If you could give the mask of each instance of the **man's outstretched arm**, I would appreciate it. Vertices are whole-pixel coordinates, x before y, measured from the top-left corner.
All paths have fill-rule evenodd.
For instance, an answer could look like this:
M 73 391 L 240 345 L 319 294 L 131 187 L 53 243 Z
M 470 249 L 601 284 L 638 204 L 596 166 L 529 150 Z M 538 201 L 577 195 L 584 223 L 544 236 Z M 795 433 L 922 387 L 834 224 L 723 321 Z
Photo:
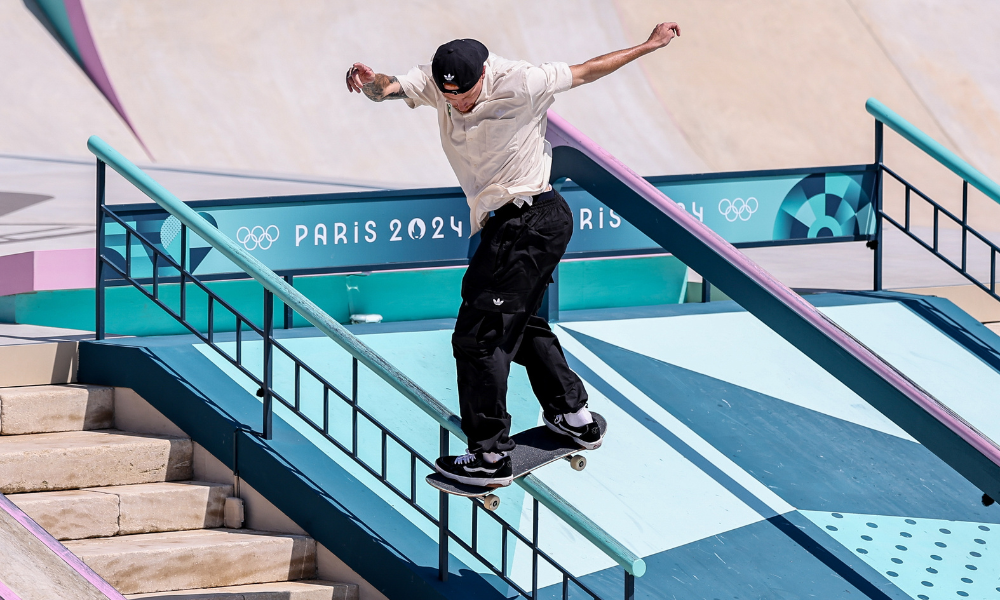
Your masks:
M 675 37 L 680 35 L 680 29 L 678 23 L 668 22 L 656 26 L 647 41 L 634 47 L 613 52 L 591 59 L 581 64 L 570 67 L 573 78 L 572 87 L 576 87 L 596 80 L 615 71 L 626 64 L 638 58 L 665 46 Z
M 349 91 L 363 93 L 372 101 L 379 102 L 388 99 L 402 99 L 407 97 L 396 77 L 377 73 L 362 63 L 355 63 L 347 72 L 346 80 Z

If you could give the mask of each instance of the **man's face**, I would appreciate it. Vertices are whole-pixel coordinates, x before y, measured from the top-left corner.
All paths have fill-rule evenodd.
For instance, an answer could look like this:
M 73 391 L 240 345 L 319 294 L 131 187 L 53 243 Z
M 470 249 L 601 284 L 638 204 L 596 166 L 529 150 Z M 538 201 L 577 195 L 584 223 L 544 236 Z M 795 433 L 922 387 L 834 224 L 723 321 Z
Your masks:
M 443 94 L 445 99 L 452 107 L 462 113 L 469 113 L 475 105 L 481 93 L 484 80 L 485 70 L 474 87 L 462 94 L 455 95 L 447 93 Z M 450 83 L 444 83 L 444 90 L 458 90 L 458 85 Z

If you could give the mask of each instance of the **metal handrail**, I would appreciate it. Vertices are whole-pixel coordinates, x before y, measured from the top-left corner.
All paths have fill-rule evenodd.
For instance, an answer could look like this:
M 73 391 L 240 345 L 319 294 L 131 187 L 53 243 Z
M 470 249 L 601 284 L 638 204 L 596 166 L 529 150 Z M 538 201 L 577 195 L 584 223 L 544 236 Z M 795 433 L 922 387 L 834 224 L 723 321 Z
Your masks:
M 305 296 L 282 279 L 247 251 L 225 235 L 99 137 L 91 136 L 87 144 L 90 151 L 212 246 L 327 336 L 434 419 L 442 427 L 463 441 L 467 441 L 457 416 L 408 377 L 367 346 Z M 539 502 L 625 569 L 627 576 L 641 577 L 647 568 L 644 561 L 532 474 L 518 479 L 517 483 Z
M 880 122 L 885 124 L 947 168 L 967 181 L 996 202 L 1000 203 L 1000 185 L 995 182 L 953 152 L 949 150 L 905 119 L 874 98 L 869 98 L 866 103 L 866 110 Z
M 995 202 L 1000 203 L 1000 185 L 973 167 L 902 117 L 874 98 L 870 98 L 866 104 L 866 110 L 875 117 L 876 133 L 876 166 L 878 170 L 880 183 L 876 203 L 876 222 L 886 221 L 998 301 L 996 264 L 1000 246 L 969 225 L 969 185 L 974 186 Z M 884 144 L 882 128 L 888 126 L 962 179 L 962 200 L 961 217 L 955 214 L 923 192 L 884 163 Z M 990 250 L 990 280 L 988 285 L 981 281 L 968 270 L 968 243 L 970 234 Z M 928 243 L 911 229 L 911 200 L 913 192 L 933 209 L 932 243 Z M 955 263 L 939 249 L 940 226 L 940 214 L 961 228 L 961 264 Z M 882 197 L 884 173 L 904 186 L 905 194 L 904 215 L 902 223 L 886 211 Z M 880 246 L 882 235 L 881 226 L 877 224 L 874 287 L 875 291 L 882 290 L 882 250 Z

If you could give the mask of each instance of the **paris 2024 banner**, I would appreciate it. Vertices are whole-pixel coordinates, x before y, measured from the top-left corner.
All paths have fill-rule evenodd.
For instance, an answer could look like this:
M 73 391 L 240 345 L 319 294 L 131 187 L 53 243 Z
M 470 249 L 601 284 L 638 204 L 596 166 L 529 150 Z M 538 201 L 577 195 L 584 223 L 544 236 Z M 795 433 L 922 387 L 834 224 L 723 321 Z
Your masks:
M 244 247 L 274 271 L 288 273 L 338 272 L 463 265 L 479 240 L 470 236 L 467 201 L 458 188 L 354 193 L 290 197 L 196 201 L 189 204 L 226 235 Z M 865 240 L 875 232 L 873 204 L 876 172 L 869 165 L 820 171 L 812 170 L 657 177 L 648 180 L 689 213 L 734 245 L 747 246 Z M 574 233 L 566 257 L 607 256 L 664 252 L 660 247 L 586 191 L 568 181 L 558 185 L 574 213 Z M 236 270 L 231 262 L 194 235 L 182 236 L 180 222 L 158 207 L 149 204 L 115 207 L 116 214 L 180 263 L 183 244 L 187 243 L 187 267 L 197 276 L 228 275 Z M 125 232 L 111 221 L 105 223 L 109 256 L 124 255 Z M 151 277 L 152 261 L 145 265 L 133 263 L 133 277 Z M 140 244 L 133 242 L 133 258 L 143 251 Z

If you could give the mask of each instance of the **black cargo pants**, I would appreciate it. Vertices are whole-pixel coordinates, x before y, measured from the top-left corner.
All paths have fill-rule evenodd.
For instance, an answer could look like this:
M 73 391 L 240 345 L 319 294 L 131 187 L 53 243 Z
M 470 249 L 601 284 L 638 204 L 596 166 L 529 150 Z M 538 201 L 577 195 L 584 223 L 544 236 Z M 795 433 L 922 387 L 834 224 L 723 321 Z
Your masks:
M 552 190 L 535 197 L 531 206 L 516 207 L 512 202 L 497 210 L 482 229 L 480 245 L 473 255 L 462 283 L 462 301 L 452 341 L 457 367 L 458 391 L 463 429 L 469 440 L 469 450 L 474 453 L 508 451 L 516 445 L 509 438 L 511 419 L 506 409 L 507 383 L 511 360 L 524 366 L 534 393 L 545 411 L 552 413 L 574 412 L 585 406 L 588 397 L 580 378 L 568 367 L 558 340 L 544 319 L 535 315 L 554 270 L 565 251 L 573 231 L 572 213 L 562 196 Z

